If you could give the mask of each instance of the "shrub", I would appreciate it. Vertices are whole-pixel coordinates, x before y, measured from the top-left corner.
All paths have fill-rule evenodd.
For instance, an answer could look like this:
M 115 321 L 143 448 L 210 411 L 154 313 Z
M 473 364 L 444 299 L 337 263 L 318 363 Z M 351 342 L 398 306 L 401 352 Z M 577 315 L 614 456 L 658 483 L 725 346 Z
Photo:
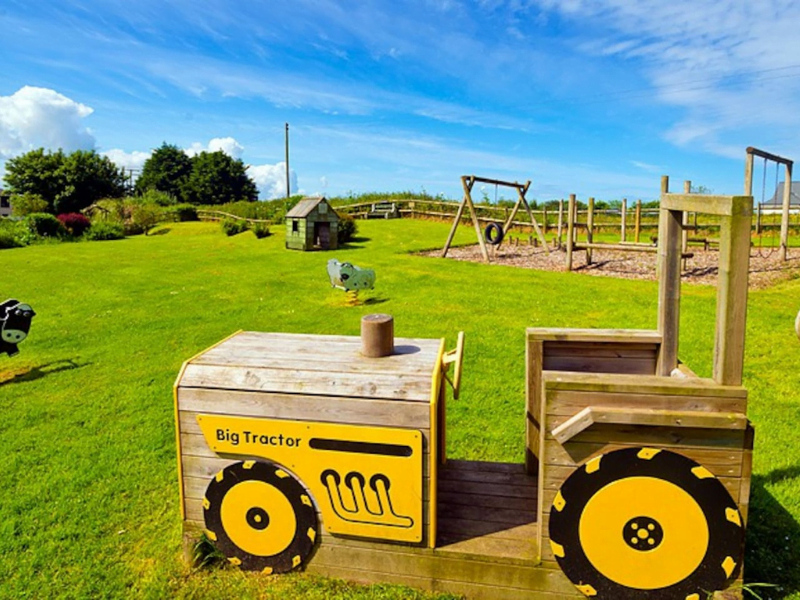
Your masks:
M 0 230 L 0 249 L 3 249 L 19 247 L 24 245 L 17 238 L 14 231 L 10 229 L 4 228 Z
M 26 226 L 23 222 L 9 219 L 0 219 L 0 249 L 19 247 L 27 245 L 36 237 L 29 232 Z
M 123 228 L 121 224 L 101 220 L 94 222 L 83 238 L 89 240 L 97 241 L 123 239 L 125 237 Z
M 350 216 L 345 214 L 341 214 L 338 226 L 337 239 L 339 244 L 343 244 L 351 240 L 357 232 L 357 225 L 355 220 Z
M 194 204 L 182 203 L 171 206 L 164 209 L 164 216 L 168 219 L 179 222 L 192 221 L 198 221 L 197 208 Z
M 67 213 L 57 216 L 58 220 L 62 223 L 68 232 L 72 235 L 78 237 L 84 234 L 84 233 L 91 225 L 90 220 L 85 216 L 79 213 Z
M 145 204 L 155 204 L 163 207 L 176 205 L 178 201 L 176 197 L 172 194 L 151 188 L 145 191 L 140 195 L 134 198 L 135 201 Z
M 24 221 L 30 232 L 38 236 L 43 237 L 57 238 L 63 236 L 66 232 L 64 225 L 53 215 L 46 213 L 33 213 L 25 216 Z
M 270 235 L 269 226 L 265 223 L 254 223 L 252 226 L 252 230 L 255 235 L 258 239 L 264 238 Z
M 11 196 L 10 201 L 13 215 L 22 217 L 34 213 L 45 213 L 48 209 L 48 202 L 40 195 L 33 193 L 25 193 Z
M 130 214 L 130 221 L 133 226 L 146 234 L 161 220 L 162 215 L 162 211 L 161 207 L 154 203 L 133 203 Z
M 242 220 L 237 220 L 226 218 L 222 220 L 221 224 L 223 232 L 228 236 L 232 236 L 240 233 L 244 231 L 248 228 L 246 222 Z

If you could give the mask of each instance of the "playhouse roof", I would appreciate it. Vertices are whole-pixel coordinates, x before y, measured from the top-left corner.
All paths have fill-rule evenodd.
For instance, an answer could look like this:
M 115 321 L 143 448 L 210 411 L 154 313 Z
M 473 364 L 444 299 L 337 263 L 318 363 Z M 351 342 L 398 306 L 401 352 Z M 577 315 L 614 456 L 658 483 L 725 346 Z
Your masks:
M 783 202 L 784 186 L 784 182 L 780 182 L 777 187 L 773 196 L 769 199 L 762 203 L 762 206 L 782 206 Z M 800 181 L 791 181 L 790 200 L 790 205 L 795 206 L 800 205 Z
M 307 197 L 298 202 L 286 215 L 287 218 L 302 218 L 307 217 L 322 201 L 327 202 L 326 197 Z

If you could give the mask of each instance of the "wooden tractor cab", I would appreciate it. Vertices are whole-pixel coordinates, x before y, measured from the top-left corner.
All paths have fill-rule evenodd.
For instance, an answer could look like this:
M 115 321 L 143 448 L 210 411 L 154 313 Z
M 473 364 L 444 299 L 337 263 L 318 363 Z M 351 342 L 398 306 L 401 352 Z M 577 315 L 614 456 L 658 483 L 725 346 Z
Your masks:
M 584 595 L 601 598 L 705 598 L 704 591 L 722 590 L 742 575 L 745 523 L 749 501 L 753 431 L 746 416 L 747 392 L 741 387 L 746 315 L 752 198 L 668 193 L 668 179 L 662 179 L 658 255 L 659 293 L 657 330 L 527 329 L 527 469 L 538 473 L 540 494 L 538 500 L 539 546 L 544 564 L 555 562 Z M 682 213 L 690 211 L 718 216 L 721 224 L 716 329 L 712 379 L 700 378 L 678 360 Z
M 449 381 L 458 393 L 464 343 L 461 334 L 455 350 L 446 353 L 444 339 L 393 338 L 393 320 L 373 314 L 362 319 L 362 337 L 239 332 L 184 363 L 174 388 L 182 519 L 187 550 L 204 534 L 232 563 L 246 569 L 278 574 L 296 569 L 368 583 L 386 582 L 480 598 L 549 599 L 590 597 L 701 600 L 706 592 L 728 588 L 740 576 L 750 479 L 751 429 L 745 415 L 747 395 L 741 384 L 751 198 L 668 194 L 662 186 L 659 262 L 661 278 L 657 331 L 528 329 L 527 333 L 527 464 L 445 460 L 445 403 Z M 677 361 L 681 213 L 687 210 L 717 214 L 722 222 L 717 333 L 713 380 L 697 377 Z M 374 343 L 378 329 L 390 343 Z

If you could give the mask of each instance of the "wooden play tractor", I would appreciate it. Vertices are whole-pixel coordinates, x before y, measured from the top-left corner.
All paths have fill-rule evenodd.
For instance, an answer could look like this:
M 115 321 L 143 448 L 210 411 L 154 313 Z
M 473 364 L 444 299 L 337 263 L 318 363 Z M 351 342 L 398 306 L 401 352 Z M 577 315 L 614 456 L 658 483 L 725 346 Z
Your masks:
M 527 464 L 445 460 L 445 402 L 449 380 L 458 393 L 463 351 L 463 334 L 454 350 L 446 353 L 444 339 L 394 339 L 389 356 L 365 357 L 360 337 L 239 332 L 185 363 L 175 385 L 182 518 L 187 547 L 204 533 L 236 566 L 277 574 L 296 569 L 363 582 L 388 582 L 482 598 L 628 598 L 700 600 L 716 589 L 735 597 L 741 576 L 751 468 L 752 430 L 746 416 L 747 392 L 741 385 L 752 198 L 669 194 L 663 183 L 659 237 L 659 316 L 656 330 L 527 329 Z M 700 378 L 677 360 L 682 211 L 711 212 L 721 220 L 719 285 L 713 378 Z

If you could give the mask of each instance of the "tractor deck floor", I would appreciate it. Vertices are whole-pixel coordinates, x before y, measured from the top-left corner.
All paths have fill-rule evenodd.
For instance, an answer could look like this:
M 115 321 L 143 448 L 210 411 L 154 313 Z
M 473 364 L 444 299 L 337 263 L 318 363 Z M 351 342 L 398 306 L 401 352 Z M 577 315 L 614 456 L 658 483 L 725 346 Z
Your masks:
M 529 563 L 536 560 L 537 554 L 536 540 L 538 524 L 536 520 L 537 496 L 537 478 L 526 474 L 523 464 L 449 460 L 440 468 L 438 483 L 438 521 L 437 552 L 476 555 L 484 559 L 493 558 Z

